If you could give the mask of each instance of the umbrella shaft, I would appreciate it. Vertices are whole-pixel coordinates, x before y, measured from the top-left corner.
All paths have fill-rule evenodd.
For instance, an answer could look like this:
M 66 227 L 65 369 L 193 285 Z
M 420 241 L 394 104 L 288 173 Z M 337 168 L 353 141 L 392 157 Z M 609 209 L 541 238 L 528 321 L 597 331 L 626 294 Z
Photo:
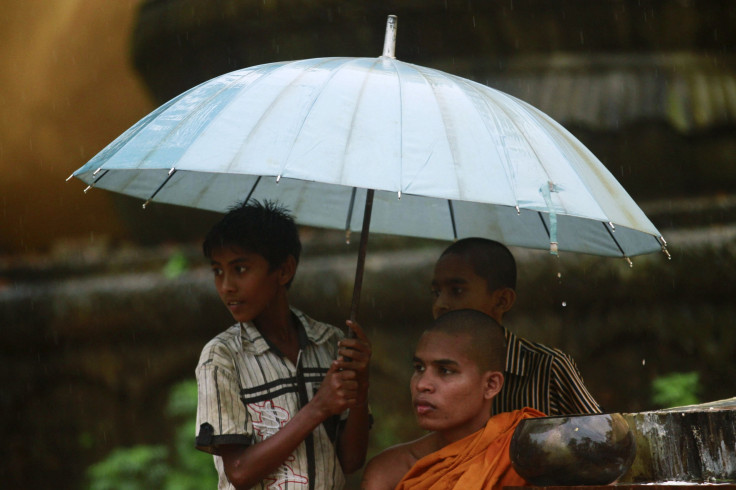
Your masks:
M 361 234 L 360 239 L 353 294 L 349 319 L 354 322 L 357 320 L 362 284 L 368 237 L 369 233 L 374 191 L 373 189 L 368 189 L 366 196 L 366 200 Z M 352 330 L 347 333 L 351 335 Z

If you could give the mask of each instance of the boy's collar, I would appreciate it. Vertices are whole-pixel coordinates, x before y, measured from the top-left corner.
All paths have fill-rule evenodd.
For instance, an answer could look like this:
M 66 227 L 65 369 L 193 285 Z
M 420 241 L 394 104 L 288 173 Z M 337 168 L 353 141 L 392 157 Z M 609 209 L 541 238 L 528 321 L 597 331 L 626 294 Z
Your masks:
M 534 365 L 536 358 L 541 354 L 528 346 L 529 342 L 520 338 L 508 329 L 504 327 L 507 346 L 506 372 L 520 376 L 526 376 L 529 367 Z
M 300 339 L 305 333 L 308 341 L 317 345 L 324 343 L 332 336 L 332 333 L 326 324 L 316 321 L 294 307 L 289 307 L 292 313 L 298 319 Z M 260 355 L 270 349 L 269 344 L 252 322 L 240 322 L 240 328 L 241 341 L 245 351 L 255 355 Z
M 503 327 L 506 341 L 506 364 L 505 371 L 512 374 L 523 375 L 524 371 L 523 361 L 517 351 L 519 346 L 517 336 L 507 328 Z

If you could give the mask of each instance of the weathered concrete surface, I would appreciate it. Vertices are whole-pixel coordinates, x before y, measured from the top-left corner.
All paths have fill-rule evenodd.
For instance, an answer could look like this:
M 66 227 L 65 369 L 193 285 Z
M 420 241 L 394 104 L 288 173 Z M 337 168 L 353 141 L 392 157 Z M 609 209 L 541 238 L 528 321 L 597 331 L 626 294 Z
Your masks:
M 682 482 L 736 482 L 736 397 L 710 403 L 647 412 L 624 414 L 635 435 L 637 443 L 637 456 L 629 472 L 620 479 L 620 483 L 633 482 L 671 481 Z

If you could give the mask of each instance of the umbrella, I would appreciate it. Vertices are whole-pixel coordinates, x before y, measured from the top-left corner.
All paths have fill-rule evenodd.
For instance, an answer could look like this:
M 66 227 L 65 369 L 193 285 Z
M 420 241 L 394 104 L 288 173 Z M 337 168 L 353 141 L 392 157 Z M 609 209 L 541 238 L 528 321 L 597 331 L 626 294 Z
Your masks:
M 93 186 L 145 199 L 144 207 L 152 201 L 223 212 L 242 199 L 276 200 L 291 209 L 300 224 L 362 232 L 351 315 L 356 317 L 369 227 L 374 232 L 450 240 L 465 236 L 487 237 L 514 246 L 624 257 L 666 250 L 666 241 L 606 167 L 580 142 L 547 115 L 519 99 L 467 79 L 395 59 L 396 16 L 389 16 L 383 55 L 377 58 L 332 57 L 264 64 L 227 73 L 194 87 L 151 112 L 71 175 Z

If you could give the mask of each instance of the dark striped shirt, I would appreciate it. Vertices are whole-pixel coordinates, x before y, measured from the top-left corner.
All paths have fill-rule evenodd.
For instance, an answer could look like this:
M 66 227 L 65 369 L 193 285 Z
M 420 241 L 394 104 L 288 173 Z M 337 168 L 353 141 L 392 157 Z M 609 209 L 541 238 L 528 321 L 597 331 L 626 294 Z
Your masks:
M 253 324 L 236 324 L 210 341 L 203 349 L 196 371 L 198 384 L 197 437 L 196 448 L 215 454 L 219 445 L 228 444 L 252 445 L 270 437 L 283 427 L 316 393 L 331 363 L 337 357 L 337 342 L 344 335 L 337 328 L 311 319 L 297 310 L 291 309 L 301 322 L 299 359 L 296 366 L 273 349 Z M 253 488 L 260 489 L 275 488 L 283 490 L 343 488 L 345 480 L 333 443 L 337 421 L 330 419 L 316 428 L 277 470 Z M 227 481 L 220 456 L 214 456 L 219 476 L 219 489 L 234 489 Z
M 550 415 L 586 413 L 601 413 L 601 408 L 588 391 L 572 358 L 560 350 L 518 337 L 505 328 L 505 336 L 507 344 L 507 355 L 504 384 L 500 393 L 494 398 L 492 414 L 516 410 L 529 406 Z

